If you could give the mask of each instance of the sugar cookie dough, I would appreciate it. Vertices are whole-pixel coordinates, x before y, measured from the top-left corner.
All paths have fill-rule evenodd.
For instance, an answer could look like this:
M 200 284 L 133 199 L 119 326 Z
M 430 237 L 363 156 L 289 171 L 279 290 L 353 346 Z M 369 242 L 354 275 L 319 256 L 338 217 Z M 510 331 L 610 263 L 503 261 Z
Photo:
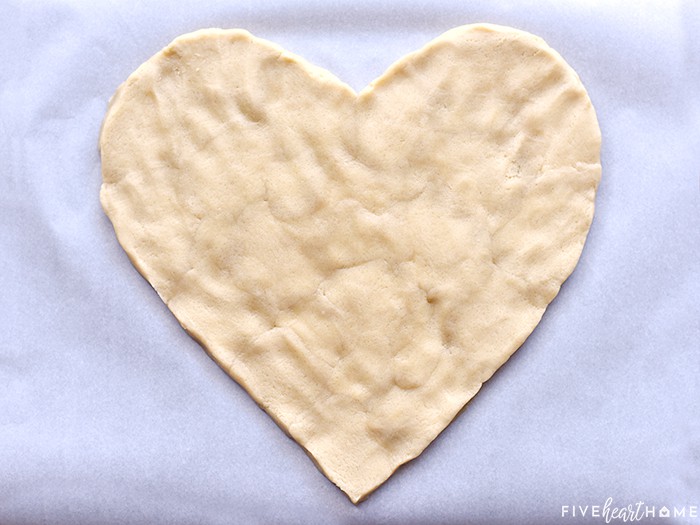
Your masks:
M 592 219 L 599 172 L 600 133 L 594 110 L 577 74 L 542 39 L 512 28 L 475 24 L 451 30 L 396 63 L 358 94 L 331 74 L 282 49 L 241 30 L 202 30 L 182 36 L 140 66 L 114 94 L 100 137 L 103 179 L 101 202 L 126 253 L 189 333 L 309 454 L 324 473 L 357 503 L 385 481 L 400 465 L 418 456 L 530 334 L 579 258 Z

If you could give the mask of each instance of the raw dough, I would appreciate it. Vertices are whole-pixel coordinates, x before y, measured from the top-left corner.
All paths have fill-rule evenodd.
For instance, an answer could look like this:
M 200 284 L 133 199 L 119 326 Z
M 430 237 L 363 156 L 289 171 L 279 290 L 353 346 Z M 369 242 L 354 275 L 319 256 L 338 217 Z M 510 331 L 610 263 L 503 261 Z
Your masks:
M 473 24 L 451 30 L 398 62 L 359 94 L 327 72 L 245 31 L 209 29 L 181 36 L 138 68 L 117 91 L 106 115 L 100 141 L 103 175 L 101 201 L 122 246 L 191 336 L 310 454 L 322 472 L 358 503 L 404 463 L 418 456 L 530 334 L 579 258 L 592 219 L 599 172 L 600 133 L 593 107 L 576 73 L 540 38 L 511 28 Z

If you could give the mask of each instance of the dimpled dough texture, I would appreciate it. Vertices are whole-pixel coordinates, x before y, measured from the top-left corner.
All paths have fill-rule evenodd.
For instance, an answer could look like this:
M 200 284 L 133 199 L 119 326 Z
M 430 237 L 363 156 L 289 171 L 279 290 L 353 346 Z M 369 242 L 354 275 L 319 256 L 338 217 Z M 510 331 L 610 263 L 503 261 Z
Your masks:
M 117 91 L 106 115 L 100 141 L 103 175 L 101 200 L 124 250 L 188 332 L 306 450 L 326 475 L 357 503 L 387 479 L 398 466 L 418 456 L 530 334 L 578 260 L 591 222 L 600 170 L 600 133 L 593 107 L 576 73 L 541 38 L 503 26 L 475 25 L 453 29 L 398 62 L 358 94 L 328 72 L 242 30 L 202 30 L 180 37 L 137 69 Z

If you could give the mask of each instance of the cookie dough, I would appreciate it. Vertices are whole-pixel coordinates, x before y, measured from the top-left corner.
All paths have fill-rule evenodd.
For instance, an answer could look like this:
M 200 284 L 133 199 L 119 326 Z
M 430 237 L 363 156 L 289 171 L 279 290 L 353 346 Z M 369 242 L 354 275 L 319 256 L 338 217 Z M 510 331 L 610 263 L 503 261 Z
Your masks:
M 101 202 L 126 253 L 192 337 L 308 452 L 322 472 L 357 503 L 385 481 L 400 465 L 418 456 L 526 339 L 578 261 L 593 216 L 595 195 L 600 176 L 600 134 L 594 110 L 577 74 L 542 39 L 512 28 L 481 24 L 455 28 L 395 64 L 358 94 L 331 74 L 278 47 L 241 30 L 208 29 L 181 36 L 138 68 L 111 100 L 100 137 L 103 179 Z

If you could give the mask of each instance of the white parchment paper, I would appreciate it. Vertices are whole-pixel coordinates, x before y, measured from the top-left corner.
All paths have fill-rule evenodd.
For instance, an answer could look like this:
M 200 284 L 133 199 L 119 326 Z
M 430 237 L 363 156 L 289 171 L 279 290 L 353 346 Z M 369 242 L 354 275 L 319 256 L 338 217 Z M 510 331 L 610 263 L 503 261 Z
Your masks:
M 572 506 L 638 504 L 686 508 L 686 517 L 645 517 L 647 522 L 700 523 L 691 513 L 700 503 L 700 275 L 698 260 L 700 213 L 700 2 L 659 2 L 398 2 L 362 0 L 252 2 L 171 0 L 147 2 L 1 0 L 0 15 L 0 523 L 150 523 L 604 523 L 603 517 L 572 515 Z M 475 21 L 510 25 L 541 35 L 578 71 L 595 105 L 603 133 L 603 175 L 594 223 L 581 262 L 528 341 L 455 421 L 419 458 L 400 470 L 367 501 L 356 507 L 316 469 L 304 453 L 184 332 L 157 295 L 130 264 L 99 205 L 100 167 L 96 140 L 109 96 L 136 67 L 180 34 L 205 27 L 241 27 L 301 55 L 360 90 L 399 57 L 453 27 Z

